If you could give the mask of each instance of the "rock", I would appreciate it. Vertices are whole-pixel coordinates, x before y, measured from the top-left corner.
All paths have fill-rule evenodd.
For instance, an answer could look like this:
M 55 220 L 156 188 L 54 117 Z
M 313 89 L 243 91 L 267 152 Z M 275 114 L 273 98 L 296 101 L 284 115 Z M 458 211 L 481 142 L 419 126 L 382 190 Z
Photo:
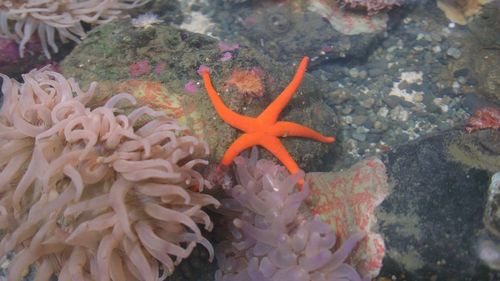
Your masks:
M 351 99 L 351 95 L 347 90 L 343 89 L 338 89 L 336 90 L 331 92 L 326 95 L 327 103 L 331 105 L 338 105 L 342 104 L 350 99 Z
M 370 19 L 359 13 L 349 13 L 337 8 L 338 3 L 317 0 L 311 1 L 299 0 L 296 4 L 277 4 L 272 1 L 253 1 L 247 5 L 243 5 L 231 12 L 230 18 L 226 17 L 220 21 L 227 22 L 223 36 L 237 34 L 251 46 L 263 50 L 274 59 L 288 63 L 291 58 L 296 58 L 298 54 L 307 54 L 318 57 L 314 64 L 328 63 L 336 59 L 352 59 L 365 57 L 374 44 L 381 42 L 388 18 L 386 14 L 380 14 Z M 222 13 L 218 16 L 223 17 Z
M 353 116 L 353 123 L 357 125 L 358 126 L 362 125 L 364 123 L 368 120 L 368 117 L 365 115 L 355 115 L 357 116 Z
M 384 74 L 386 70 L 385 68 L 379 67 L 372 67 L 374 68 L 369 68 L 368 72 L 368 76 L 371 77 L 376 77 Z
M 462 103 L 464 109 L 466 109 L 469 114 L 473 114 L 476 110 L 482 107 L 486 107 L 491 105 L 491 102 L 474 93 L 468 93 L 463 96 Z
M 366 139 L 366 134 L 360 132 L 354 131 L 352 134 L 352 138 L 361 142 L 364 142 Z
M 447 51 L 446 54 L 451 57 L 456 59 L 460 58 L 461 54 L 462 54 L 460 50 L 459 49 L 454 47 L 450 47 Z
M 376 143 L 380 141 L 382 137 L 381 134 L 377 133 L 370 133 L 366 135 L 366 141 L 370 143 Z
M 475 58 L 471 59 L 472 62 L 475 76 L 478 80 L 479 87 L 480 92 L 486 97 L 490 99 L 495 103 L 500 104 L 500 67 L 492 67 L 492 62 L 500 61 L 500 52 L 493 50 L 482 49 L 476 51 L 473 54 Z
M 28 72 L 34 68 L 43 66 L 54 61 L 51 61 L 44 56 L 41 45 L 38 40 L 32 39 L 26 44 L 26 49 L 24 53 L 24 57 L 21 58 L 19 54 L 19 44 L 15 40 L 9 39 L 0 35 L 0 73 L 7 75 L 12 78 Z M 58 55 L 57 53 L 55 59 L 59 58 L 63 55 L 67 54 L 67 50 L 64 48 Z
M 397 106 L 391 110 L 389 114 L 389 116 L 392 120 L 397 121 L 404 123 L 404 122 L 408 121 L 409 118 L 411 113 L 407 110 L 400 106 Z
M 386 242 L 386 252 L 380 277 L 419 281 L 420 280 L 478 280 L 487 281 L 500 280 L 500 274 L 484 266 L 478 255 L 477 242 L 480 237 L 479 233 L 485 229 L 482 218 L 485 209 L 484 200 L 489 180 L 489 172 L 483 168 L 474 168 L 459 162 L 450 157 L 451 144 L 466 142 L 464 131 L 447 131 L 435 136 L 422 138 L 416 142 L 403 145 L 386 154 L 383 159 L 388 171 L 389 181 L 395 185 L 390 194 L 378 208 L 377 216 L 380 233 Z
M 489 233 L 490 233 L 498 239 L 500 239 L 500 172 L 498 172 L 493 175 L 491 179 L 491 183 L 488 189 L 486 208 L 484 215 L 484 222 L 487 229 Z
M 401 102 L 402 100 L 403 99 L 397 96 L 389 95 L 390 96 L 385 96 L 384 95 L 383 100 L 390 108 L 394 108 L 397 107 Z
M 359 103 L 362 107 L 366 109 L 370 109 L 374 106 L 375 102 L 376 102 L 374 98 L 370 97 L 362 99 Z
M 459 69 L 453 72 L 453 76 L 456 78 L 461 77 L 467 77 L 469 75 L 470 71 L 470 69 L 466 68 L 462 68 L 460 69 Z
M 146 29 L 133 27 L 128 20 L 119 20 L 93 29 L 83 41 L 65 59 L 60 66 L 65 77 L 75 77 L 84 90 L 91 81 L 98 81 L 98 99 L 101 100 L 116 93 L 130 92 L 138 99 L 139 105 L 147 104 L 158 110 L 163 110 L 167 115 L 175 118 L 182 124 L 187 126 L 191 132 L 207 141 L 211 152 L 212 161 L 218 162 L 227 148 L 240 133 L 220 119 L 206 95 L 202 80 L 196 70 L 202 65 L 208 66 L 212 72 L 214 85 L 227 105 L 233 110 L 245 115 L 256 116 L 274 100 L 289 83 L 296 69 L 293 65 L 297 60 L 290 61 L 286 64 L 279 63 L 254 49 L 243 47 L 233 51 L 231 60 L 221 61 L 221 51 L 216 40 L 210 37 L 190 32 L 167 25 L 159 24 Z M 316 106 L 325 91 L 319 88 L 321 84 L 313 81 L 312 77 L 306 74 L 299 91 L 281 114 L 280 119 L 299 123 L 331 136 L 336 118 L 334 112 L 326 105 Z M 266 91 L 263 96 L 248 100 L 233 87 L 224 88 L 225 83 L 236 69 L 256 69 L 262 76 Z M 326 153 L 332 147 L 318 142 L 305 142 L 297 138 L 287 138 L 282 141 L 302 169 L 306 169 L 310 166 L 319 164 L 317 158 Z M 130 67 L 138 62 L 148 65 L 139 77 L 133 77 Z M 190 91 L 184 89 L 188 82 Z M 263 156 L 271 157 L 270 153 Z
M 367 236 L 356 249 L 350 259 L 361 274 L 374 278 L 379 272 L 384 251 L 384 243 L 378 233 L 372 228 L 375 224 L 374 210 L 388 194 L 388 187 L 385 167 L 380 159 L 373 157 L 358 162 L 351 167 L 340 172 L 315 172 L 306 174 L 306 179 L 310 187 L 310 194 L 306 203 L 313 214 L 319 215 L 322 220 L 330 224 L 339 236 L 340 243 L 354 233 L 361 231 L 367 232 Z
M 359 70 L 356 68 L 351 68 L 349 71 L 349 75 L 353 78 L 358 78 L 359 76 Z

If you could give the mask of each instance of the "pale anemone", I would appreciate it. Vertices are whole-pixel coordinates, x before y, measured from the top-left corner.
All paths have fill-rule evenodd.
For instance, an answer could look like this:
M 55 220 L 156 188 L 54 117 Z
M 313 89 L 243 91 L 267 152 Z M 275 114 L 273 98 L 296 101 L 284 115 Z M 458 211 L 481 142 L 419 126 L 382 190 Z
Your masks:
M 235 159 L 238 184 L 230 190 L 231 198 L 222 200 L 224 213 L 229 222 L 230 238 L 216 247 L 216 256 L 219 267 L 215 277 L 216 281 L 368 281 L 369 277 L 362 278 L 353 267 L 345 262 L 352 250 L 365 235 L 361 233 L 354 234 L 341 245 L 338 245 L 335 233 L 332 228 L 317 217 L 310 217 L 304 210 L 303 202 L 309 194 L 307 182 L 299 193 L 295 190 L 298 180 L 304 176 L 302 172 L 290 176 L 284 168 L 264 159 L 258 160 L 255 147 L 250 158 L 240 156 Z
M 61 280 L 159 280 L 171 273 L 179 262 L 189 256 L 196 244 L 202 244 L 213 258 L 213 247 L 202 235 L 199 225 L 210 231 L 214 225 L 201 207 L 220 204 L 212 196 L 200 193 L 206 182 L 196 168 L 207 163 L 208 147 L 206 143 L 186 133 L 176 122 L 145 106 L 124 112 L 116 105 L 135 104 L 135 99 L 131 95 L 123 93 L 115 95 L 101 106 L 91 108 L 87 106 L 97 85 L 93 82 L 87 91 L 82 91 L 73 79 L 68 80 L 58 73 L 43 68 L 23 75 L 23 84 L 2 75 L 4 100 L 0 113 L 0 216 L 0 230 L 4 234 L 0 241 L 0 257 L 6 258 L 8 253 L 16 253 L 8 265 L 8 280 L 19 281 L 31 264 L 36 266 L 35 280 L 48 280 L 54 274 Z
M 60 41 L 65 42 L 70 40 L 78 43 L 86 34 L 82 25 L 82 22 L 93 24 L 101 24 L 106 23 L 122 15 L 123 10 L 132 9 L 141 6 L 151 0 L 69 0 L 65 1 L 55 0 L 30 0 L 26 1 L 6 0 L 0 0 L 0 36 L 5 36 L 19 41 L 19 52 L 21 57 L 23 57 L 26 44 L 35 33 L 37 34 L 45 54 L 50 59 L 49 45 L 54 53 L 58 53 L 58 48 L 55 37 L 59 36 Z

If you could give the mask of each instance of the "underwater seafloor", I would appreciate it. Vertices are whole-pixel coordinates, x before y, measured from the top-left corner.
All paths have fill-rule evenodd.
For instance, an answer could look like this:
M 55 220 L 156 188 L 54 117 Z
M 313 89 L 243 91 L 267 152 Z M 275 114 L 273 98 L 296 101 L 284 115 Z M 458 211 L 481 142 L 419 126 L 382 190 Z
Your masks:
M 98 95 L 101 100 L 115 93 L 130 92 L 142 103 L 169 113 L 206 141 L 210 148 L 210 164 L 218 163 L 227 148 L 240 133 L 219 118 L 208 98 L 198 70 L 201 65 L 209 66 L 214 86 L 231 109 L 245 115 L 256 116 L 272 102 L 291 80 L 302 57 L 308 56 L 310 60 L 305 77 L 298 91 L 280 115 L 280 119 L 299 123 L 337 139 L 332 145 L 299 138 L 287 138 L 283 143 L 303 171 L 312 191 L 306 202 L 308 210 L 332 226 L 342 242 L 353 232 L 361 230 L 367 233 L 367 241 L 361 242 L 348 259 L 359 271 L 379 281 L 400 280 L 455 280 L 488 281 L 500 280 L 500 96 L 500 6 L 494 0 L 475 12 L 467 14 L 466 22 L 459 25 L 455 9 L 438 8 L 436 1 L 401 1 L 402 5 L 379 11 L 352 10 L 336 1 L 320 0 L 246 1 L 156 0 L 131 12 L 133 18 L 146 12 L 156 14 L 160 21 L 148 25 L 132 24 L 131 18 L 119 19 L 91 28 L 80 44 L 65 44 L 51 61 L 65 77 L 74 77 L 85 90 L 93 80 L 98 82 Z M 208 263 L 206 250 L 199 245 L 166 280 L 213 281 L 217 263 Z M 44 58 L 42 53 L 33 60 L 36 64 L 0 64 L 0 71 L 15 79 L 32 67 L 43 65 Z M 226 235 L 215 224 L 214 230 L 205 236 L 211 241 L 218 241 Z M 9 254 L 0 267 L 1 277 L 7 273 Z M 275 159 L 262 148 L 259 153 L 266 159 Z M 30 281 L 34 275 L 32 268 L 25 279 Z M 438 1 L 444 3 L 482 1 Z

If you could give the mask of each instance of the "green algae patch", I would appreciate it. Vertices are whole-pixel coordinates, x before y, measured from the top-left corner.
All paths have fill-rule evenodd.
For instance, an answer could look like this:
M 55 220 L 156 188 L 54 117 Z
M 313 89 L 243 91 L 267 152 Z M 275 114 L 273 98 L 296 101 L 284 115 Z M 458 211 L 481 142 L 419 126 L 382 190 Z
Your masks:
M 482 130 L 484 131 L 479 131 L 472 134 L 463 133 L 454 139 L 450 144 L 447 150 L 454 160 L 459 162 L 469 167 L 474 168 L 487 170 L 491 172 L 495 172 L 500 170 L 500 147 L 497 146 L 500 142 L 500 132 L 496 130 Z

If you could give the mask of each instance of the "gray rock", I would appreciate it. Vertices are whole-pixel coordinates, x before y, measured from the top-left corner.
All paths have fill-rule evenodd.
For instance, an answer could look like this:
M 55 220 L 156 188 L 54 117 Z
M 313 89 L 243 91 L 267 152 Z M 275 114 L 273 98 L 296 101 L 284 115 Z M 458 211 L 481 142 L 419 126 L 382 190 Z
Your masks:
M 459 49 L 454 47 L 450 47 L 447 51 L 446 54 L 451 57 L 456 59 L 460 58 L 461 54 L 462 54 L 460 50 Z
M 342 104 L 347 101 L 351 98 L 351 94 L 347 90 L 343 89 L 337 89 L 337 90 L 330 92 L 326 95 L 327 103 L 331 105 L 338 105 Z
M 458 162 L 449 155 L 450 145 L 462 139 L 463 133 L 458 131 L 448 131 L 432 137 L 423 138 L 416 142 L 407 144 L 394 149 L 382 158 L 388 170 L 389 180 L 394 183 L 393 191 L 378 208 L 378 228 L 386 242 L 386 251 L 380 276 L 405 280 L 421 281 L 438 280 L 474 280 L 489 281 L 500 280 L 500 272 L 488 269 L 478 256 L 478 240 L 484 228 L 483 219 L 485 199 L 490 177 L 488 172 L 482 169 L 474 169 Z

